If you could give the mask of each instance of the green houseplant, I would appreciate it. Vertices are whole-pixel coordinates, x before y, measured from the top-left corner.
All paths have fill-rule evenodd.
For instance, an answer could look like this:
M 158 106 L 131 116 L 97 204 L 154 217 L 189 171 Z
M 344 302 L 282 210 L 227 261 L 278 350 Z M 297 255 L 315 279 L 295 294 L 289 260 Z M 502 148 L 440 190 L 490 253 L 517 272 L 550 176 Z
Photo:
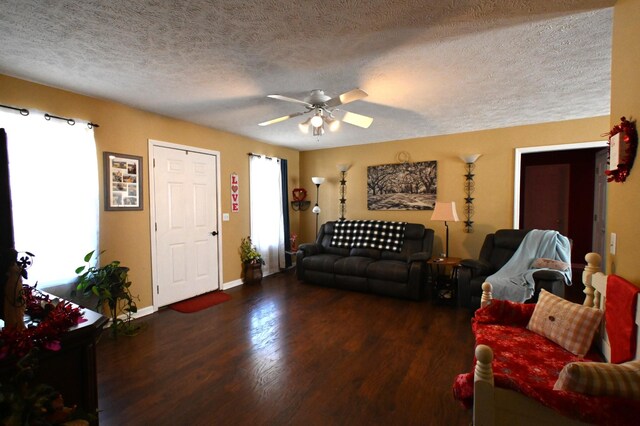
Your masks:
M 132 314 L 137 312 L 136 298 L 131 294 L 130 289 L 131 283 L 128 279 L 128 267 L 121 266 L 120 262 L 116 260 L 98 268 L 100 252 L 96 257 L 94 267 L 90 263 L 96 251 L 90 251 L 84 258 L 85 265 L 78 267 L 75 271 L 79 276 L 77 290 L 88 296 L 92 294 L 97 297 L 96 309 L 103 312 L 105 304 L 109 311 L 111 333 L 115 338 L 119 334 L 134 335 L 141 327 L 132 325 Z M 120 310 L 126 314 L 124 318 L 117 317 Z
M 262 265 L 265 264 L 261 254 L 257 250 L 250 237 L 242 237 L 241 244 L 239 249 L 240 257 L 242 262 L 243 282 L 246 283 L 259 282 L 262 278 Z

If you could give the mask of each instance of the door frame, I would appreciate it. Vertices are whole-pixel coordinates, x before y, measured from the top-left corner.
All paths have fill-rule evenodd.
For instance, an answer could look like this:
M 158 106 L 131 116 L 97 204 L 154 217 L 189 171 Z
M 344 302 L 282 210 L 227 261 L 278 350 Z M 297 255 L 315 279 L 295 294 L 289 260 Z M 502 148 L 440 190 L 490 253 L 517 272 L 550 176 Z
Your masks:
M 151 255 L 152 286 L 151 290 L 153 303 L 153 309 L 155 313 L 159 308 L 157 305 L 157 294 L 154 290 L 158 284 L 157 282 L 158 272 L 156 245 L 157 244 L 155 226 L 156 221 L 155 202 L 155 180 L 153 160 L 153 152 L 155 147 L 167 148 L 215 156 L 216 160 L 216 189 L 217 209 L 216 216 L 218 235 L 217 242 L 218 240 L 218 288 L 222 290 L 223 276 L 222 226 L 221 199 L 220 152 L 207 149 L 151 139 L 148 139 L 149 165 L 149 181 L 150 213 Z
M 520 225 L 520 203 L 521 195 L 520 191 L 521 171 L 521 158 L 523 154 L 545 152 L 597 148 L 603 148 L 608 146 L 608 141 L 594 141 L 590 142 L 553 145 L 526 147 L 526 148 L 515 148 L 514 175 L 513 218 L 513 229 L 519 229 Z

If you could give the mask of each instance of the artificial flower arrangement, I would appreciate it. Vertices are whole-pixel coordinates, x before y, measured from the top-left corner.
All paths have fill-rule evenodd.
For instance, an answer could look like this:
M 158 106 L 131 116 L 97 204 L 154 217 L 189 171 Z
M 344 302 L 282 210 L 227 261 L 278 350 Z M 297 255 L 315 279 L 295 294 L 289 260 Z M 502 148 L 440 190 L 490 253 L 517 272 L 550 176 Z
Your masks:
M 14 373 L 8 381 L 0 383 L 0 424 L 32 424 L 53 425 L 64 424 L 89 425 L 90 416 L 80 412 L 74 407 L 66 407 L 60 392 L 49 385 L 37 382 L 35 371 L 38 366 L 39 352 L 44 351 L 59 351 L 61 348 L 60 337 L 71 327 L 85 321 L 82 310 L 78 307 L 37 290 L 37 283 L 33 286 L 23 283 L 21 279 L 27 279 L 27 268 L 32 264 L 34 255 L 28 252 L 19 256 L 11 249 L 7 259 L 11 258 L 11 262 L 3 262 L 2 279 L 6 278 L 4 291 L 10 293 L 2 295 L 6 302 L 4 313 L 5 320 L 17 312 L 30 318 L 25 326 L 23 320 L 5 326 L 0 332 L 0 361 L 14 366 Z

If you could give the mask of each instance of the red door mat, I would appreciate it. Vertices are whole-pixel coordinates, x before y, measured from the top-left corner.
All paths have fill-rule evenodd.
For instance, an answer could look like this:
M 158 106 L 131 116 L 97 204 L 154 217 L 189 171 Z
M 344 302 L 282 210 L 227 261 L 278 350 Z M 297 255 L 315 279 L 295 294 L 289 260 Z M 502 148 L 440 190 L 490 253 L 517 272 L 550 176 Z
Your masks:
M 227 301 L 231 299 L 231 296 L 221 291 L 214 291 L 182 301 L 169 305 L 169 308 L 182 313 L 193 313 Z

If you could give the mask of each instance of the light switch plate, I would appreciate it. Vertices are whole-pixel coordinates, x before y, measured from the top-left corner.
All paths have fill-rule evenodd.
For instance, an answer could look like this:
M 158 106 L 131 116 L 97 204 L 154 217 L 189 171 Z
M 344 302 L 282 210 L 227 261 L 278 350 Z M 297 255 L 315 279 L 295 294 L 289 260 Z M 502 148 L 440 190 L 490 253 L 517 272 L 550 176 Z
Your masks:
M 230 219 L 229 214 L 227 213 L 223 213 L 222 217 L 223 221 L 229 221 Z
M 611 233 L 610 236 L 610 254 L 615 255 L 616 253 L 617 236 L 616 233 Z

